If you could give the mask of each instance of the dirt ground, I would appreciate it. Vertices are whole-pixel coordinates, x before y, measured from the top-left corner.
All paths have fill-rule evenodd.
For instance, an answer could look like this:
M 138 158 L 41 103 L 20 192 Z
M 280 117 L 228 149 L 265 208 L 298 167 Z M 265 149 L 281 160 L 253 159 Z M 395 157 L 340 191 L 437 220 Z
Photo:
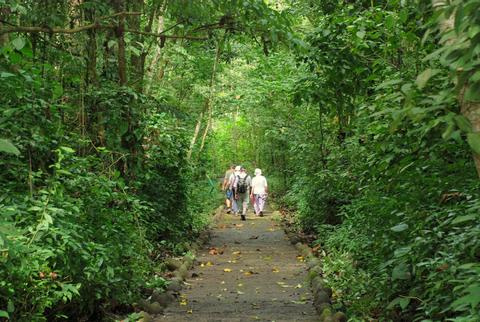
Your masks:
M 247 221 L 240 221 L 239 217 L 226 214 L 219 222 L 213 232 L 213 237 L 209 245 L 197 254 L 198 265 L 189 273 L 186 285 L 182 290 L 178 301 L 169 306 L 162 317 L 157 316 L 156 321 L 318 321 L 311 299 L 311 295 L 306 279 L 306 266 L 301 257 L 287 239 L 280 225 L 279 218 L 267 210 L 265 217 L 256 217 L 250 212 L 247 216 Z

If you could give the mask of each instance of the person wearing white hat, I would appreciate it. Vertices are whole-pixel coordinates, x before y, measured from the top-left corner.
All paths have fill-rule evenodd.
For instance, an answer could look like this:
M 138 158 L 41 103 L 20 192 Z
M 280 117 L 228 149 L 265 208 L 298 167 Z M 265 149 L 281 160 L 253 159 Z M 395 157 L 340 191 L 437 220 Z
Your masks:
M 254 200 L 254 208 L 256 216 L 263 216 L 263 212 L 267 196 L 268 188 L 267 182 L 266 178 L 262 174 L 261 169 L 257 168 L 255 171 L 255 176 L 252 180 L 251 185 L 251 193 L 250 197 Z

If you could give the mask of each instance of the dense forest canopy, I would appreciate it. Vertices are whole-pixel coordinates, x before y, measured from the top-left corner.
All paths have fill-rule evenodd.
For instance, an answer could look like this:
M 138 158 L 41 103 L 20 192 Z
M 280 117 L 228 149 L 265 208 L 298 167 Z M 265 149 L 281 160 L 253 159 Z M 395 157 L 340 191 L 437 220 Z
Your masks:
M 80 318 L 93 320 L 106 319 L 110 313 L 126 313 L 146 289 L 163 288 L 162 259 L 170 255 L 184 253 L 209 222 L 209 214 L 220 202 L 216 180 L 231 163 L 262 168 L 282 209 L 294 214 L 296 226 L 314 237 L 324 253 L 324 277 L 334 293 L 335 307 L 344 311 L 353 320 L 434 321 L 472 321 L 480 319 L 480 183 L 480 0 L 410 0 L 378 1 L 322 0 L 0 0 L 0 214 L 0 318 L 16 321 L 50 320 Z

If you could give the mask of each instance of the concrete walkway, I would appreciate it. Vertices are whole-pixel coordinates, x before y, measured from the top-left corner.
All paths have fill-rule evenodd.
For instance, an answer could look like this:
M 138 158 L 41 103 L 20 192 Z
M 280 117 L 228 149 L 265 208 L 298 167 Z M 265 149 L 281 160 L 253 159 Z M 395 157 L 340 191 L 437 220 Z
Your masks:
M 265 217 L 256 217 L 250 213 L 245 222 L 231 215 L 225 215 L 213 231 L 213 237 L 209 245 L 197 254 L 198 265 L 191 272 L 177 302 L 168 307 L 163 316 L 157 317 L 156 321 L 318 321 L 311 299 L 311 294 L 306 280 L 306 267 L 303 259 L 289 242 L 280 226 L 279 219 L 267 211 Z

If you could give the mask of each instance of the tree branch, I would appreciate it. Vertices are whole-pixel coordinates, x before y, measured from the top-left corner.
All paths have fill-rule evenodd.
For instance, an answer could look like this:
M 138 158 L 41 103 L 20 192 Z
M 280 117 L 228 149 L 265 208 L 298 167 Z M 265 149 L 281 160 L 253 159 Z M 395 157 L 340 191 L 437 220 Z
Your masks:
M 82 26 L 75 28 L 68 29 L 62 28 L 36 27 L 30 27 L 20 26 L 8 27 L 0 28 L 0 35 L 16 32 L 27 33 L 37 33 L 41 32 L 46 33 L 53 33 L 72 34 L 81 32 L 93 29 L 113 29 L 117 27 L 113 25 L 102 25 L 97 22 L 88 25 Z M 172 39 L 202 40 L 209 40 L 205 37 L 201 37 L 174 35 L 166 35 L 162 33 L 155 33 L 137 30 L 126 29 L 123 31 L 127 32 L 139 34 L 156 37 L 162 37 Z

